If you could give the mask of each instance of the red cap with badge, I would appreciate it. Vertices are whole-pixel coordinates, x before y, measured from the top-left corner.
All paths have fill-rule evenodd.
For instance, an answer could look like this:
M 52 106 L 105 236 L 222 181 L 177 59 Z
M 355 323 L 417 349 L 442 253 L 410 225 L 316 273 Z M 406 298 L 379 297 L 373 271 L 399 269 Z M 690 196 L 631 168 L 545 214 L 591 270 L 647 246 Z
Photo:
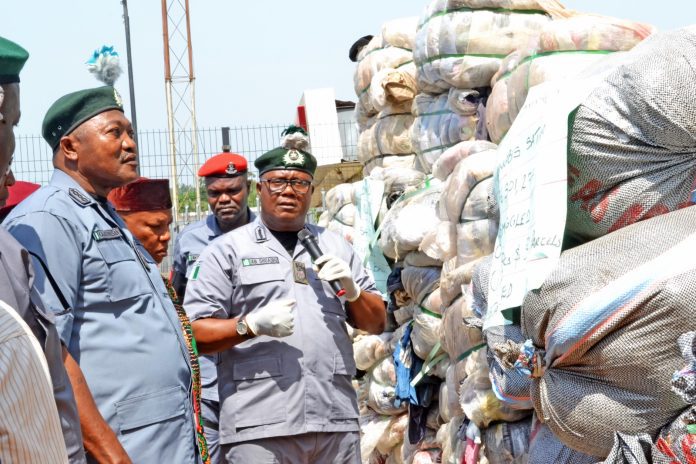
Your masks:
M 214 156 L 207 160 L 201 167 L 198 172 L 198 177 L 210 177 L 229 178 L 238 176 L 247 173 L 248 167 L 246 159 L 240 155 L 233 153 L 225 152 Z

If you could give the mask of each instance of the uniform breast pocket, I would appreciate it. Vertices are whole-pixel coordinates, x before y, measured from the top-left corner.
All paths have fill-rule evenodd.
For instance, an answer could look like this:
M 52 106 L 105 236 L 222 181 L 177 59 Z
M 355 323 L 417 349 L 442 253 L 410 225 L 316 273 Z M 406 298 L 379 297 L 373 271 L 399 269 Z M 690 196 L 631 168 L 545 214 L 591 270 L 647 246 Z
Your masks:
M 236 391 L 233 396 L 234 410 L 234 422 L 237 429 L 278 423 L 286 420 L 287 413 L 279 383 L 282 374 L 280 358 L 276 357 L 267 357 L 238 363 L 233 366 L 233 375 Z
M 239 270 L 239 281 L 242 286 L 266 287 L 270 288 L 277 287 L 285 281 L 286 274 L 279 264 L 268 264 L 264 265 L 256 265 L 242 266 Z
M 148 278 L 138 259 L 134 250 L 126 242 L 121 239 L 113 239 L 111 240 L 104 240 L 97 242 L 97 247 L 108 268 L 107 283 L 107 296 L 110 302 L 114 302 L 136 297 L 153 291 L 148 284 Z

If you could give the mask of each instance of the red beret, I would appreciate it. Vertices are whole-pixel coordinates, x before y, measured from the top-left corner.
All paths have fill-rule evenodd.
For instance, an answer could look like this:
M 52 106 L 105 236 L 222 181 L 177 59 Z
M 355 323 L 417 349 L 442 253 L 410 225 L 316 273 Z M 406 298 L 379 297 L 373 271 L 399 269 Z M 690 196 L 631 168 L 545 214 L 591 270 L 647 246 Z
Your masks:
M 17 205 L 34 192 L 40 188 L 40 185 L 28 182 L 20 181 L 16 181 L 15 184 L 9 187 L 9 195 L 5 204 L 0 210 L 0 217 L 6 216 Z
M 140 177 L 134 181 L 119 188 L 114 189 L 108 194 L 108 199 L 117 211 L 128 212 L 147 211 L 161 210 L 173 208 L 169 189 L 169 180 L 165 179 L 151 179 Z
M 201 167 L 198 172 L 198 177 L 235 177 L 243 174 L 247 172 L 247 160 L 240 155 L 226 152 L 214 156 L 207 160 Z

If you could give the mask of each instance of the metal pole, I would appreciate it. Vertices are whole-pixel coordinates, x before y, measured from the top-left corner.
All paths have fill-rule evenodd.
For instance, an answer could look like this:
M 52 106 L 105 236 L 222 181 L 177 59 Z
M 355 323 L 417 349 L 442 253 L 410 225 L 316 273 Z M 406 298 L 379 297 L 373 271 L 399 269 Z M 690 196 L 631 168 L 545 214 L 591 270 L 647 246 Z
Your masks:
M 187 43 L 189 66 L 189 81 L 191 96 L 191 123 L 193 160 L 194 164 L 195 188 L 196 210 L 196 216 L 199 221 L 201 218 L 201 210 L 200 179 L 198 175 L 199 163 L 197 128 L 196 115 L 195 110 L 196 106 L 195 99 L 195 76 L 193 64 L 193 58 L 190 27 L 189 2 L 190 1 L 186 0 L 185 4 L 186 12 Z
M 131 112 L 131 121 L 133 128 L 135 141 L 137 145 L 138 139 L 136 108 L 132 60 L 131 46 L 129 17 L 128 13 L 127 0 L 121 0 L 123 7 L 123 14 L 125 30 L 127 66 L 129 83 L 129 88 Z M 140 164 L 138 164 L 138 174 L 140 174 Z
M 168 22 L 166 0 L 162 0 L 162 12 L 163 34 L 164 53 L 165 69 L 165 88 L 168 119 L 170 165 L 171 173 L 170 171 L 172 194 L 172 205 L 173 221 L 177 228 L 178 233 L 178 208 L 179 204 L 178 193 L 178 180 L 176 158 L 176 143 L 174 129 L 174 115 L 173 113 L 171 71 L 169 55 L 170 48 L 169 45 Z

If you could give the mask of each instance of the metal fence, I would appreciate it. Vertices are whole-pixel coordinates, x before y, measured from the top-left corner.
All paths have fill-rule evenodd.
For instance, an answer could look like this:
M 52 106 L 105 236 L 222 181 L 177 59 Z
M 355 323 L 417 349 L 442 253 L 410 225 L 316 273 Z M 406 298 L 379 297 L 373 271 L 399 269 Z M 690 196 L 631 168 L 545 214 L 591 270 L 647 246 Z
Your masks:
M 199 219 L 207 213 L 207 205 L 204 190 L 199 180 L 198 187 L 201 192 L 201 202 L 198 209 L 190 199 L 190 192 L 195 191 L 197 180 L 196 174 L 201 164 L 222 151 L 222 139 L 223 127 L 219 128 L 198 129 L 196 134 L 198 151 L 197 156 L 184 149 L 176 154 L 176 183 L 179 194 L 179 199 L 182 204 L 172 226 L 173 238 L 184 225 Z M 18 135 L 12 168 L 16 179 L 47 185 L 53 172 L 52 159 L 52 150 L 40 135 Z M 168 178 L 173 184 L 172 167 L 172 155 L 170 149 L 170 138 L 168 130 L 144 130 L 137 133 L 140 170 L 142 176 L 153 178 Z M 280 124 L 255 126 L 229 127 L 229 143 L 231 151 L 242 155 L 249 161 L 250 171 L 255 175 L 254 160 L 267 151 L 279 145 L 281 132 L 288 126 Z M 353 122 L 339 122 L 340 146 L 336 146 L 336 137 L 329 143 L 319 140 L 312 140 L 312 151 L 317 157 L 320 165 L 341 160 L 351 161 L 357 159 L 357 144 L 358 134 Z M 183 142 L 178 146 L 190 147 L 191 133 L 178 132 L 174 134 L 175 140 Z M 168 270 L 168 263 L 163 263 L 163 271 Z M 321 154 L 331 154 L 330 157 Z

